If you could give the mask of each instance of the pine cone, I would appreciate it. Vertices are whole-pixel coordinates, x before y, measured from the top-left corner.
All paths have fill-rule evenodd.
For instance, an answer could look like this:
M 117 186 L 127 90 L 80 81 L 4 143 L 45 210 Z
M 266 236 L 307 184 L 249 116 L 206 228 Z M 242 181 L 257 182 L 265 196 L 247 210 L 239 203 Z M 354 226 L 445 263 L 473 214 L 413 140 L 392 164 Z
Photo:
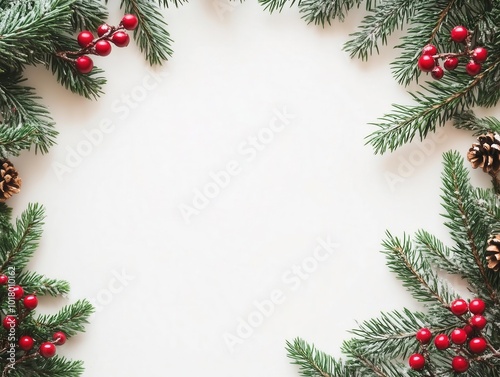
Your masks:
M 11 196 L 20 192 L 21 183 L 21 178 L 18 177 L 18 173 L 12 163 L 8 160 L 5 159 L 0 161 L 0 202 L 4 202 L 11 197 Z
M 479 167 L 485 172 L 492 175 L 496 175 L 500 169 L 500 135 L 490 132 L 484 135 L 481 135 L 477 138 L 478 142 L 473 144 L 467 154 L 467 158 L 471 163 L 473 168 L 475 169 Z
M 488 268 L 492 269 L 495 271 L 500 271 L 500 234 L 498 234 L 488 240 L 488 245 L 486 249 L 486 259 L 488 262 Z

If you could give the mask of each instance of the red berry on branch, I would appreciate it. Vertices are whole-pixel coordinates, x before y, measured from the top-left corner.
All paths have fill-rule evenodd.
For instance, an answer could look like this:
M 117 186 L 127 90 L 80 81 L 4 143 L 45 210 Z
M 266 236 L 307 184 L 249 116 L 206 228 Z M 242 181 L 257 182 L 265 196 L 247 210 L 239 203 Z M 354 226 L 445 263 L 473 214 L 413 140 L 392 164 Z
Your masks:
M 416 354 L 412 354 L 409 359 L 409 365 L 411 369 L 416 370 L 420 370 L 424 368 L 425 364 L 425 359 L 423 355 L 418 353 L 414 353 Z
M 465 332 L 466 332 L 469 337 L 474 333 L 474 328 L 470 325 L 468 324 L 463 327 L 463 328 Z
M 435 66 L 435 60 L 429 55 L 423 55 L 419 58 L 418 63 L 418 68 L 424 72 L 430 72 Z
M 134 30 L 138 25 L 138 19 L 135 15 L 131 14 L 125 14 L 122 19 L 121 24 L 125 29 L 130 30 Z
M 467 359 L 461 356 L 455 356 L 452 361 L 452 367 L 455 372 L 460 373 L 467 371 L 469 367 L 469 363 Z
M 87 47 L 94 39 L 94 38 L 93 34 L 89 31 L 86 30 L 79 33 L 77 39 L 78 44 L 83 48 Z
M 435 79 L 438 80 L 442 78 L 444 74 L 444 70 L 439 66 L 437 66 L 433 68 L 431 72 L 431 76 Z
M 481 64 L 473 60 L 470 60 L 466 65 L 466 71 L 469 75 L 474 76 L 478 74 L 480 72 L 481 68 Z
M 12 292 L 13 292 L 14 298 L 15 300 L 19 300 L 23 297 L 24 293 L 24 289 L 21 286 L 17 285 L 15 286 L 9 287 L 9 291 Z
M 472 55 L 472 59 L 477 62 L 480 63 L 484 62 L 487 59 L 488 53 L 487 49 L 483 47 L 478 47 L 474 49 Z
M 23 303 L 25 307 L 29 310 L 31 310 L 35 309 L 38 305 L 38 299 L 35 294 L 34 296 L 32 293 L 32 295 L 28 295 L 24 298 Z
M 8 276 L 4 274 L 0 274 L 0 285 L 6 285 L 8 282 Z
M 453 330 L 450 337 L 451 337 L 451 341 L 455 344 L 459 345 L 464 344 L 467 340 L 468 336 L 466 331 L 464 329 L 458 328 L 454 330 Z
M 62 345 L 66 343 L 67 337 L 65 333 L 60 331 L 53 333 L 52 339 L 54 340 L 54 344 L 57 345 Z
M 120 31 L 118 31 L 112 35 L 111 40 L 117 47 L 125 47 L 129 45 L 130 39 L 127 33 Z
M 426 328 L 421 328 L 416 334 L 416 338 L 420 343 L 424 344 L 428 344 L 430 341 L 432 337 L 432 334 L 430 330 Z
M 422 55 L 428 55 L 432 56 L 436 54 L 437 54 L 438 51 L 436 46 L 432 44 L 425 45 L 422 51 Z
M 467 29 L 465 27 L 461 26 L 457 26 L 452 29 L 450 34 L 451 38 L 454 42 L 461 43 L 465 41 L 469 33 Z
M 34 341 L 32 337 L 30 336 L 24 335 L 26 336 L 21 336 L 18 342 L 19 347 L 23 350 L 26 351 L 28 351 L 32 349 L 34 345 Z
M 469 343 L 469 349 L 472 353 L 479 354 L 483 353 L 486 349 L 487 347 L 487 343 L 485 339 L 480 337 L 476 337 L 476 338 L 471 339 Z
M 86 74 L 91 72 L 93 68 L 93 62 L 91 58 L 85 55 L 78 57 L 75 62 L 75 66 L 78 71 L 83 74 Z
M 110 54 L 112 49 L 111 44 L 106 40 L 105 39 L 97 41 L 94 47 L 97 54 L 101 56 L 106 56 Z
M 439 334 L 439 336 L 438 334 L 434 340 L 434 343 L 437 349 L 440 350 L 444 350 L 450 347 L 450 341 L 447 335 L 445 334 Z
M 9 329 L 17 327 L 18 323 L 18 321 L 16 317 L 11 315 L 7 315 L 2 321 L 2 325 L 5 329 L 9 330 Z
M 470 301 L 469 306 L 469 311 L 473 314 L 483 314 L 484 311 L 486 306 L 484 301 L 482 299 L 478 299 L 478 298 Z
M 480 330 L 484 329 L 487 323 L 487 319 L 484 316 L 480 315 L 475 315 L 471 317 L 469 321 L 470 325 L 474 328 Z
M 111 28 L 108 24 L 101 24 L 97 29 L 97 33 L 99 37 L 101 37 L 107 33 Z
M 462 299 L 459 299 L 455 300 L 451 303 L 450 308 L 451 312 L 457 316 L 460 316 L 464 314 L 468 311 L 468 305 L 466 301 Z
M 446 58 L 443 64 L 444 68 L 449 71 L 456 69 L 459 63 L 459 59 L 456 57 L 449 57 L 447 58 Z
M 56 353 L 56 349 L 55 345 L 50 342 L 45 342 L 40 345 L 39 350 L 40 355 L 45 358 L 49 358 L 53 357 Z

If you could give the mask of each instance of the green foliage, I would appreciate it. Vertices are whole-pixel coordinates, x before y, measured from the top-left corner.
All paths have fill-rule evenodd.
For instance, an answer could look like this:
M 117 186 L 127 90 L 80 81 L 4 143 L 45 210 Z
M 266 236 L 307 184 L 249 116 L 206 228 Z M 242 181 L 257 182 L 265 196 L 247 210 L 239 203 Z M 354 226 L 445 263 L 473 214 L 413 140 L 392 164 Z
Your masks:
M 458 296 L 447 283 L 443 273 L 463 277 L 472 294 L 483 299 L 487 308 L 484 314 L 490 323 L 479 335 L 485 337 L 492 348 L 483 355 L 466 355 L 471 361 L 467 376 L 500 376 L 500 355 L 497 351 L 500 347 L 500 333 L 498 323 L 500 316 L 500 283 L 499 274 L 488 268 L 485 256 L 486 242 L 491 234 L 496 234 L 500 228 L 500 199 L 494 188 L 487 189 L 472 187 L 463 159 L 458 152 L 446 152 L 444 156 L 444 167 L 442 175 L 442 197 L 445 222 L 454 245 L 449 247 L 425 230 L 419 230 L 412 239 L 408 235 L 399 238 L 388 233 L 382 244 L 389 268 L 418 302 L 425 304 L 425 312 L 413 312 L 407 309 L 382 314 L 378 317 L 362 322 L 352 333 L 353 337 L 343 343 L 342 351 L 346 357 L 344 361 L 336 360 L 323 353 L 301 340 L 286 344 L 289 356 L 298 365 L 303 376 L 376 376 L 380 377 L 421 376 L 421 373 L 408 369 L 406 360 L 410 354 L 421 351 L 415 335 L 420 328 L 427 327 L 433 334 L 444 333 L 449 334 L 453 329 L 464 326 L 464 318 L 454 315 L 449 309 L 449 305 Z M 440 353 L 434 348 L 428 348 L 426 376 L 455 376 L 450 367 L 450 360 L 455 354 L 451 349 Z M 484 123 L 470 116 L 469 120 L 475 129 L 477 122 Z
M 37 344 L 52 340 L 52 334 L 57 331 L 63 331 L 69 338 L 82 331 L 94 309 L 88 301 L 81 300 L 64 307 L 56 314 L 48 315 L 36 315 L 35 311 L 26 309 L 20 303 L 13 300 L 9 295 L 9 287 L 16 285 L 23 287 L 25 294 L 35 294 L 40 297 L 44 295 L 60 296 L 69 292 L 69 285 L 66 281 L 48 278 L 40 274 L 25 270 L 27 263 L 37 247 L 41 237 L 44 214 L 44 208 L 36 204 L 30 205 L 12 225 L 12 210 L 4 204 L 0 204 L 0 273 L 9 276 L 9 284 L 0 286 L 0 312 L 2 320 L 6 315 L 16 315 L 19 320 L 19 324 L 14 334 L 0 326 L 0 339 L 2 344 L 16 343 L 22 335 L 28 335 L 34 338 Z M 9 360 L 10 355 L 6 346 L 0 350 L 0 368 L 3 376 L 80 376 L 83 371 L 82 361 L 71 361 L 61 357 L 46 359 L 39 356 L 36 348 L 29 351 L 23 351 L 17 348 L 15 355 L 15 361 Z M 9 338 L 14 335 L 14 339 Z

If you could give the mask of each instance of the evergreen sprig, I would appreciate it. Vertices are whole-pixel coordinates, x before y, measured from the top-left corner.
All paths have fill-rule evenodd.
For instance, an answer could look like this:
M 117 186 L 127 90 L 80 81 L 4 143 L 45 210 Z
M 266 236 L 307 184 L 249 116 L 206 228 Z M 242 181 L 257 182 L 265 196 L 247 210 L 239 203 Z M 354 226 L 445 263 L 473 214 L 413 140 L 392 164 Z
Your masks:
M 500 229 L 500 200 L 495 188 L 486 189 L 473 187 L 462 157 L 458 152 L 452 151 L 444 154 L 442 181 L 442 205 L 444 210 L 445 224 L 449 231 L 453 246 L 448 246 L 427 231 L 419 230 L 413 238 L 404 235 L 401 239 L 388 233 L 382 244 L 389 268 L 408 290 L 416 300 L 424 304 L 426 312 L 413 312 L 408 309 L 384 313 L 379 317 L 365 321 L 352 331 L 353 337 L 343 343 L 342 352 L 347 356 L 343 362 L 331 358 L 303 341 L 287 344 L 289 355 L 302 370 L 315 371 L 314 376 L 331 376 L 332 366 L 342 366 L 342 370 L 351 376 L 375 376 L 379 377 L 422 376 L 420 372 L 409 369 L 405 360 L 409 355 L 418 351 L 420 346 L 414 336 L 420 328 L 427 327 L 433 334 L 447 333 L 464 325 L 464 318 L 451 313 L 450 303 L 458 297 L 446 281 L 443 272 L 462 277 L 467 284 L 473 296 L 480 297 L 486 304 L 485 316 L 490 322 L 480 335 L 486 339 L 490 347 L 484 355 L 466 354 L 471 360 L 467 376 L 498 376 L 500 363 L 500 329 L 498 323 L 500 316 L 500 305 L 498 294 L 500 289 L 499 274 L 488 268 L 485 253 L 489 236 Z M 454 353 L 448 350 L 440 353 L 435 350 L 426 356 L 429 360 L 425 370 L 428 376 L 455 376 L 449 365 Z M 321 355 L 320 361 L 330 361 L 319 363 L 311 356 Z

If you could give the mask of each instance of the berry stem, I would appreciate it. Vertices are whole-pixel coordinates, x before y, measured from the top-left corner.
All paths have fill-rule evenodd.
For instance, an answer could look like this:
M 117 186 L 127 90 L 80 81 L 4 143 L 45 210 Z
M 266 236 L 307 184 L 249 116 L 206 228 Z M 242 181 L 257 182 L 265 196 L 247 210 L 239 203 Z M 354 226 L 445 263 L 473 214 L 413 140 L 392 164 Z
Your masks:
M 118 27 L 110 26 L 109 30 L 104 34 L 93 39 L 87 46 L 76 51 L 63 51 L 55 52 L 55 56 L 69 62 L 75 63 L 76 59 L 80 56 L 90 54 L 97 55 L 95 48 L 96 42 L 103 40 L 110 40 L 110 37 L 115 33 L 119 31 L 126 31 L 121 22 Z

